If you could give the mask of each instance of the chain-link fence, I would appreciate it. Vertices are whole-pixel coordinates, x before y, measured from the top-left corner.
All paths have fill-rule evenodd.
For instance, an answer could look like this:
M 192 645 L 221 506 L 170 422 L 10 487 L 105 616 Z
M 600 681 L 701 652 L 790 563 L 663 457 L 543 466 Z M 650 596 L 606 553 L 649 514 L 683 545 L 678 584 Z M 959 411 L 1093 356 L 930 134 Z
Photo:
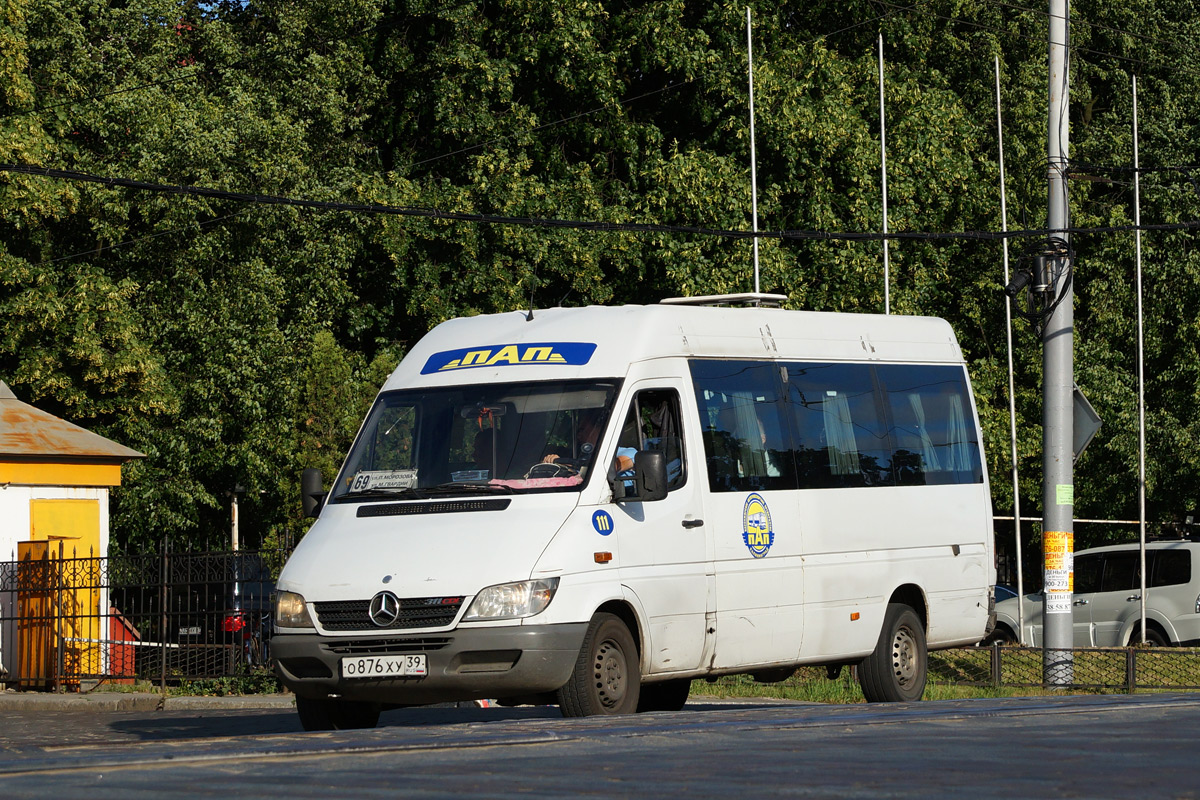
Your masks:
M 90 682 L 127 683 L 150 681 L 163 687 L 172 682 L 239 675 L 249 668 L 268 665 L 273 581 L 287 555 L 280 551 L 180 553 L 164 543 L 158 553 L 84 558 L 52 542 L 23 543 L 16 562 L 0 562 L 0 682 L 21 690 L 65 690 Z
M 1081 648 L 1072 650 L 1069 668 L 1058 667 L 1054 687 L 1132 691 L 1143 689 L 1200 690 L 1200 648 L 1149 648 L 1136 646 L 1123 648 Z M 1041 648 L 997 646 L 966 648 L 930 653 L 929 679 L 936 682 L 993 687 L 1042 687 L 1044 683 L 1044 654 Z
M 1068 652 L 1070 668 L 1067 681 L 1060 682 L 1062 673 L 1055 670 L 1054 689 L 1093 691 L 1135 692 L 1141 690 L 1200 690 L 1200 648 L 1149 648 L 1136 646 L 1127 648 L 1080 648 Z M 960 648 L 931 652 L 928 659 L 928 682 L 930 686 L 966 686 L 986 689 L 1003 688 L 1024 689 L 1050 688 L 1044 680 L 1044 654 L 1042 649 L 1010 646 Z M 693 690 L 701 694 L 712 691 L 740 696 L 769 696 L 823 702 L 853 702 L 859 695 L 853 667 L 829 670 L 824 667 L 804 666 L 794 671 L 765 670 L 762 675 L 739 675 L 723 676 L 708 682 L 697 681 Z M 791 673 L 780 681 L 779 675 Z

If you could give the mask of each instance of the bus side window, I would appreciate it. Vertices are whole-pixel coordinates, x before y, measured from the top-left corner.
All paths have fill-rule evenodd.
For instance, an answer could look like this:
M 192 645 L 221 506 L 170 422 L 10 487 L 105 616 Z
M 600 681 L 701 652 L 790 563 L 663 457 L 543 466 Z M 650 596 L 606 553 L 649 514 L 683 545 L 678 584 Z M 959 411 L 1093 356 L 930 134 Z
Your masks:
M 892 467 L 898 483 L 907 485 L 973 483 L 982 481 L 979 450 L 963 373 L 961 367 L 922 365 L 879 365 L 877 374 L 887 399 L 891 436 L 894 448 Z
M 893 480 L 890 464 L 892 454 L 887 432 L 881 421 L 871 370 L 868 365 L 831 363 L 788 364 L 788 398 L 796 434 L 796 449 L 801 488 L 817 488 L 891 485 Z
M 639 451 L 658 451 L 664 454 L 668 483 L 668 492 L 685 484 L 686 479 L 684 443 L 682 433 L 679 396 L 674 390 L 664 389 L 638 391 L 633 399 L 619 435 L 617 454 L 618 459 L 624 457 L 633 460 Z M 618 477 L 632 477 L 632 469 L 621 471 Z
M 763 362 L 694 360 L 690 364 L 702 424 L 710 489 L 715 492 L 748 491 L 795 488 L 794 462 L 779 399 L 779 371 L 777 365 Z

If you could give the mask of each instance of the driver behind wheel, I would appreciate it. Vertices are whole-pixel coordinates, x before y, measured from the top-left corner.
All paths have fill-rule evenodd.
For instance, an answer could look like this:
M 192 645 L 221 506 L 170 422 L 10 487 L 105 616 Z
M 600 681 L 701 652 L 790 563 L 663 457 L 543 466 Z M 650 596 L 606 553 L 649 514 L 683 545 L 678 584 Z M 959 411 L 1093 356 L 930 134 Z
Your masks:
M 552 452 L 545 455 L 540 463 L 557 464 L 576 472 L 589 463 L 593 455 L 602 429 L 603 409 L 584 409 L 578 415 L 575 434 L 575 440 L 579 456 L 573 457 L 569 454 Z M 633 462 L 631 457 L 619 453 L 614 460 L 614 467 L 618 473 L 632 469 Z

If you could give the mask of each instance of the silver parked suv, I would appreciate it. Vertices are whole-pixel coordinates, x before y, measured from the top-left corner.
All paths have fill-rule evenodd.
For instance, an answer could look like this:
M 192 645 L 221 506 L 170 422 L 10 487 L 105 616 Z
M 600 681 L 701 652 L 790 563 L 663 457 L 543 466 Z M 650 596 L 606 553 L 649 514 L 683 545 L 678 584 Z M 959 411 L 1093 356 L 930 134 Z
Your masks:
M 1138 544 L 1125 544 L 1078 551 L 1074 557 L 1073 642 L 1074 647 L 1100 646 L 1105 648 L 1140 643 L 1141 600 Z M 1200 541 L 1156 541 L 1147 543 L 1146 641 L 1155 646 L 1200 644 Z M 997 626 L 986 642 L 1016 643 L 1018 626 L 1017 597 L 996 603 Z M 1024 645 L 1042 646 L 1043 597 L 1040 593 L 1024 597 Z

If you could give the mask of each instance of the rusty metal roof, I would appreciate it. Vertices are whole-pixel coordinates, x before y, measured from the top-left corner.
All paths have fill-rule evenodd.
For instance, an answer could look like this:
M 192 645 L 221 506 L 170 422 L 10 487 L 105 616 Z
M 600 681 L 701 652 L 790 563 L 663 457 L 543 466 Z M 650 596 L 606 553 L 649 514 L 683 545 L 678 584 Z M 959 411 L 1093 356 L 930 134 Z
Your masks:
M 6 384 L 0 380 L 0 456 L 43 459 L 54 458 L 118 461 L 144 457 L 141 453 L 57 417 L 18 400 Z

